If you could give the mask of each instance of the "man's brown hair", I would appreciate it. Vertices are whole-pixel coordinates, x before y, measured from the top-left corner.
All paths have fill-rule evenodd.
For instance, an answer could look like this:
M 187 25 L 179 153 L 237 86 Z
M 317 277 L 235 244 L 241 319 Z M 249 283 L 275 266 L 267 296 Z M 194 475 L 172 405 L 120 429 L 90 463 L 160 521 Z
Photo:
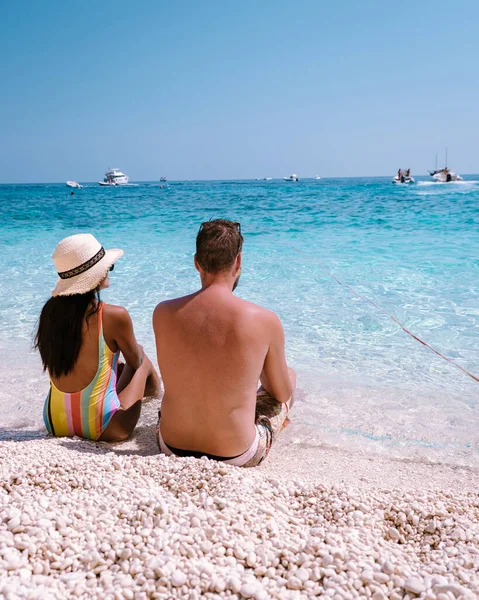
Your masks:
M 217 273 L 226 270 L 232 266 L 237 256 L 242 251 L 243 238 L 240 223 L 222 219 L 214 219 L 201 224 L 196 240 L 196 254 L 198 263 L 206 272 L 213 273 Z

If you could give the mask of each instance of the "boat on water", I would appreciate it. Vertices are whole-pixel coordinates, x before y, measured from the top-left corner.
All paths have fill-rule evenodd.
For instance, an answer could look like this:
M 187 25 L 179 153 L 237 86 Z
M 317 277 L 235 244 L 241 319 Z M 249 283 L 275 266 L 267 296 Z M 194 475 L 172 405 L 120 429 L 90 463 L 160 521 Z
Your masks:
M 264 177 L 263 180 L 266 181 L 271 181 L 272 179 L 272 177 Z
M 440 170 L 432 175 L 433 179 L 437 182 L 444 183 L 462 181 L 463 179 L 461 176 L 446 167 Z
M 296 174 L 292 174 L 288 177 L 287 177 L 282 178 L 286 181 L 296 182 L 300 181 L 297 175 Z
M 437 153 L 436 156 L 436 160 L 435 169 L 428 172 L 431 176 L 436 182 L 445 183 L 451 182 L 462 181 L 462 177 L 447 167 L 448 153 L 448 149 L 446 146 L 445 153 L 445 167 L 441 169 L 438 169 L 437 164 Z
M 395 184 L 411 184 L 415 182 L 414 178 L 410 175 L 410 168 L 405 171 L 399 168 L 398 173 L 394 178 L 393 176 L 392 183 Z
M 161 178 L 160 176 L 160 182 L 166 182 L 167 180 L 166 176 L 162 176 Z
M 319 175 L 315 177 L 315 180 L 320 180 L 321 178 Z
M 75 181 L 67 181 L 66 184 L 69 187 L 78 189 L 82 189 L 83 187 L 82 185 Z
M 129 183 L 129 177 L 117 168 L 109 168 L 106 173 L 103 181 L 99 181 L 99 185 L 104 186 L 114 186 L 125 185 Z
M 403 176 L 400 178 L 397 176 L 396 176 L 392 179 L 392 183 L 395 184 L 410 184 L 415 183 L 415 181 L 413 177 L 407 177 Z

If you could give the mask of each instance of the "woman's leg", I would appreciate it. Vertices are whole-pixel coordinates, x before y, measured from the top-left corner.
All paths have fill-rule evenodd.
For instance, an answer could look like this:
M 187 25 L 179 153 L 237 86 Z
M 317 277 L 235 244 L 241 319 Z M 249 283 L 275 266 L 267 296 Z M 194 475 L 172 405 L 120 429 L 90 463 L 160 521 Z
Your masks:
M 109 424 L 99 439 L 101 441 L 121 441 L 127 439 L 133 431 L 138 421 L 141 411 L 141 402 L 147 391 L 152 395 L 159 395 L 161 387 L 159 378 L 149 358 L 145 356 L 143 363 L 140 368 L 135 371 L 127 365 L 124 365 L 117 383 L 117 392 L 120 402 L 121 407 L 112 418 Z M 147 387 L 151 389 L 146 390 Z

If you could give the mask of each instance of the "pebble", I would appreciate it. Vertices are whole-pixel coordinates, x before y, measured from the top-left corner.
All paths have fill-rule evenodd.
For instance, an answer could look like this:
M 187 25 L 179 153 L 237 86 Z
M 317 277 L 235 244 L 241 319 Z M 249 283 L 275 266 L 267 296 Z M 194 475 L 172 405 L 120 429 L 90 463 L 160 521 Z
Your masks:
M 114 447 L 74 440 L 42 439 L 24 443 L 0 441 L 0 459 L 5 486 L 0 488 L 0 598 L 28 598 L 112 600 L 220 599 L 291 600 L 321 597 L 337 600 L 368 598 L 375 600 L 445 600 L 479 598 L 479 532 L 477 498 L 464 493 L 363 490 L 341 485 L 330 487 L 293 478 L 269 478 L 266 470 L 242 470 L 205 459 L 128 455 L 118 456 Z
M 467 594 L 464 587 L 460 585 L 452 583 L 447 583 L 449 584 L 436 585 L 434 589 L 437 594 L 442 594 L 452 593 L 456 597 Z
M 310 574 L 308 570 L 304 568 L 301 568 L 296 571 L 295 576 L 303 583 L 309 580 Z
M 176 571 L 172 574 L 171 579 L 172 586 L 179 587 L 185 584 L 187 580 L 187 576 L 182 572 L 180 571 Z
M 287 587 L 292 590 L 300 590 L 302 587 L 302 582 L 298 577 L 292 576 L 288 578 L 287 583 Z
M 255 594 L 257 587 L 256 585 L 250 583 L 246 583 L 241 586 L 240 591 L 241 596 L 248 599 L 248 598 L 252 598 Z
M 411 592 L 414 594 L 418 595 L 425 591 L 425 587 L 423 583 L 419 578 L 415 577 L 411 577 L 406 580 L 404 584 L 404 588 L 407 592 Z

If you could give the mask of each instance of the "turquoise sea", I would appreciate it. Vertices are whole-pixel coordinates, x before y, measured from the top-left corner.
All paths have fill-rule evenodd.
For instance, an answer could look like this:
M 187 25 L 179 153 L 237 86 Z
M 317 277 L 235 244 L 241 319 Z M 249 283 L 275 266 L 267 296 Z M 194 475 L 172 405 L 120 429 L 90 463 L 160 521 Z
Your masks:
M 79 232 L 93 232 L 106 247 L 122 247 L 126 254 L 117 264 L 104 300 L 126 306 L 132 315 L 138 339 L 154 358 L 151 314 L 158 301 L 195 291 L 199 281 L 193 263 L 196 233 L 201 222 L 218 216 L 240 221 L 245 238 L 242 276 L 237 294 L 277 312 L 285 327 L 288 361 L 298 372 L 299 389 L 289 433 L 291 441 L 310 447 L 338 447 L 350 451 L 479 467 L 479 383 L 405 333 L 395 322 L 327 274 L 326 270 L 397 318 L 408 329 L 471 372 L 479 376 L 479 176 L 469 176 L 460 184 L 436 184 L 425 178 L 411 186 L 393 186 L 388 178 L 303 180 L 299 182 L 253 181 L 170 182 L 162 189 L 158 183 L 144 183 L 119 188 L 103 188 L 91 182 L 72 196 L 65 185 L 0 185 L 0 428 L 5 431 L 42 426 L 41 409 L 49 385 L 31 345 L 36 319 L 56 280 L 51 255 L 60 238 Z

